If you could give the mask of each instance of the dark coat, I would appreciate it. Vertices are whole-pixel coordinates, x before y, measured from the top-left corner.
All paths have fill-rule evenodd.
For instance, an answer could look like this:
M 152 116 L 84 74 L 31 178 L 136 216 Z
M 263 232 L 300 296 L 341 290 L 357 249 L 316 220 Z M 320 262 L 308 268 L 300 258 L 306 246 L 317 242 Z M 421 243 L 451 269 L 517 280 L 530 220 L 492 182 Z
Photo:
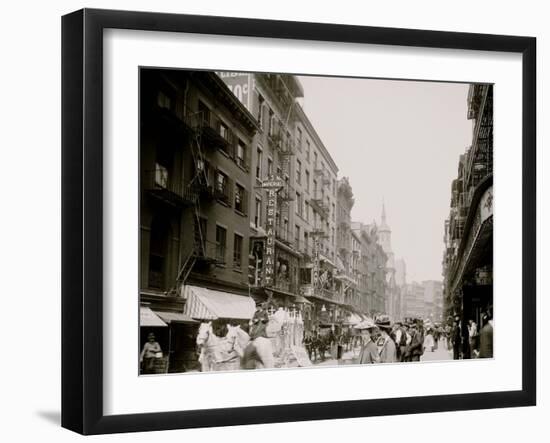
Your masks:
M 480 335 L 479 358 L 493 358 L 493 329 L 492 324 L 488 323 L 480 330 Z
M 415 331 L 412 334 L 410 345 L 409 344 L 407 355 L 410 356 L 419 356 L 423 354 L 423 343 L 424 339 L 423 334 L 419 331 Z

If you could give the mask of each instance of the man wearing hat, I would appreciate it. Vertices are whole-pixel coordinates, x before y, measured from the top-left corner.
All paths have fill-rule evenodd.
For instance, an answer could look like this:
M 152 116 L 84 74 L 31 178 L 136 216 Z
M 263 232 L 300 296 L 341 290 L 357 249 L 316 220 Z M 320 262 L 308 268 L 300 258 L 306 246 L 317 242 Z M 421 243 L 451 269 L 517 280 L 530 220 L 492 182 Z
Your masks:
M 411 341 L 408 350 L 410 361 L 420 361 L 420 357 L 423 353 L 423 346 L 424 338 L 422 333 L 420 329 L 420 320 L 416 319 L 411 325 L 410 331 L 411 337 Z
M 140 363 L 143 365 L 142 370 L 142 374 L 153 374 L 155 371 L 155 359 L 162 357 L 162 351 L 159 343 L 155 340 L 155 336 L 152 332 L 148 334 L 148 340 L 145 344 L 140 355 Z
M 381 338 L 382 344 L 379 353 L 381 363 L 393 363 L 397 361 L 396 348 L 395 342 L 393 340 L 389 335 L 392 329 L 392 325 L 388 316 L 384 315 L 385 316 L 379 316 L 376 321 L 376 325 L 380 330 L 381 334 Z
M 365 320 L 361 325 L 361 334 L 364 341 L 361 350 L 359 358 L 359 363 L 362 364 L 378 363 L 380 359 L 377 346 L 372 340 L 371 336 L 376 327 L 375 323 L 370 320 Z

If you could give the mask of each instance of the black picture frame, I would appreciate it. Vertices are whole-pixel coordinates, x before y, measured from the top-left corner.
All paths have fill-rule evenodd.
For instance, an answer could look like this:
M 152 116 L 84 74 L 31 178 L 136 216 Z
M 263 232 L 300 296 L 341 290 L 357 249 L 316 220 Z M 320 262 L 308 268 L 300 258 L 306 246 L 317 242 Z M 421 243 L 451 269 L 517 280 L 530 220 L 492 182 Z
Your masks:
M 62 20 L 62 426 L 83 434 L 95 434 L 312 420 L 525 406 L 536 405 L 536 120 L 536 38 L 526 37 L 416 30 L 204 16 L 84 9 L 64 16 Z M 103 262 L 103 144 L 103 30 L 110 28 L 155 31 L 294 39 L 432 48 L 443 48 L 518 53 L 522 55 L 523 82 L 522 113 L 523 202 L 522 231 L 522 389 L 515 391 L 296 404 L 106 416 L 103 412 L 102 274 Z

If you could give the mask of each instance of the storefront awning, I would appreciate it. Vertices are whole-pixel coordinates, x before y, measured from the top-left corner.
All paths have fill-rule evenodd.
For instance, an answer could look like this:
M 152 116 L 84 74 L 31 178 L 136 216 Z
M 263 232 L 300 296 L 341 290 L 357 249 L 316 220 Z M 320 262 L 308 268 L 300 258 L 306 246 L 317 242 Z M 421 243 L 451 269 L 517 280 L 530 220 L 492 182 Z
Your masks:
M 354 313 L 351 313 L 346 320 L 345 324 L 346 323 L 352 325 L 358 324 L 362 322 L 363 320 L 360 316 Z
M 183 313 L 173 312 L 168 312 L 156 311 L 156 313 L 164 322 L 169 323 L 181 323 L 194 324 L 198 324 L 198 322 L 187 315 Z
M 293 300 L 295 303 L 312 304 L 311 302 L 304 297 L 300 295 L 295 295 Z
M 250 297 L 223 292 L 195 286 L 187 285 L 185 289 L 184 295 L 187 301 L 183 313 L 194 319 L 203 320 L 214 320 L 219 318 L 238 319 L 244 320 L 251 319 L 256 309 L 254 300 Z
M 140 306 L 140 327 L 165 327 L 168 325 L 147 306 Z

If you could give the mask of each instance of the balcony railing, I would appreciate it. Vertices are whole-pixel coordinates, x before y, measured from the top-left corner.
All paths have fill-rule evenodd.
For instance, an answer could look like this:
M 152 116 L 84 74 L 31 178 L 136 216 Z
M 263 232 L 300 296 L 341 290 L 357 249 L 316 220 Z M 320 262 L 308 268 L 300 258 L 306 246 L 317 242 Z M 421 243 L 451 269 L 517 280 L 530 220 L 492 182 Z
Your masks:
M 214 186 L 213 193 L 213 197 L 218 200 L 228 205 L 232 205 L 232 197 L 231 186 L 229 182 L 222 185 L 218 183 Z
M 201 242 L 195 242 L 195 255 L 198 261 L 206 262 L 211 263 L 224 264 L 226 261 L 226 253 L 227 249 L 225 245 L 220 244 L 210 241 L 204 240 Z
M 324 218 L 328 218 L 330 211 L 330 207 L 326 202 L 323 195 L 318 192 L 313 194 L 313 195 L 310 199 L 310 206 L 320 214 Z
M 275 236 L 277 240 L 281 241 L 291 247 L 294 245 L 294 234 L 291 229 L 286 229 L 282 226 L 279 226 L 275 228 Z
M 228 156 L 233 157 L 234 153 L 235 136 L 232 130 L 224 125 L 220 119 L 214 114 L 211 112 L 201 112 L 200 125 L 202 132 L 203 139 L 207 142 L 203 146 L 209 146 L 220 149 L 225 152 Z
M 183 181 L 179 181 L 173 180 L 170 174 L 164 169 L 158 169 L 146 171 L 142 174 L 142 188 L 156 198 L 174 206 L 184 206 L 193 205 L 197 199 L 197 193 L 184 184 Z
M 289 184 L 285 184 L 285 186 L 278 192 L 278 196 L 279 200 L 283 202 L 294 201 L 296 197 L 296 192 L 294 188 L 290 185 Z

